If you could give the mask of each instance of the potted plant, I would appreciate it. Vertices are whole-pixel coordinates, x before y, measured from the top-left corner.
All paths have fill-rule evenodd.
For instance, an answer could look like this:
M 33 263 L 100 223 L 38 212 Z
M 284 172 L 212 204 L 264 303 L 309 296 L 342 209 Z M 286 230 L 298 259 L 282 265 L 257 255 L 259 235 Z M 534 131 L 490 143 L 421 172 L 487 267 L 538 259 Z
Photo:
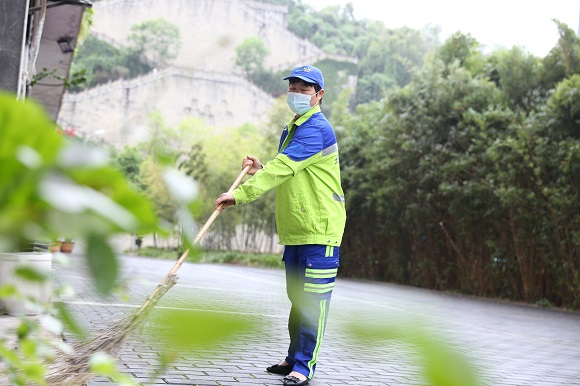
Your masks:
M 61 240 L 60 248 L 60 252 L 65 253 L 72 253 L 74 246 L 74 242 L 73 238 L 69 238 L 65 238 L 62 242 Z
M 49 250 L 51 253 L 60 252 L 61 250 L 61 244 L 62 242 L 58 240 L 53 240 L 49 245 Z

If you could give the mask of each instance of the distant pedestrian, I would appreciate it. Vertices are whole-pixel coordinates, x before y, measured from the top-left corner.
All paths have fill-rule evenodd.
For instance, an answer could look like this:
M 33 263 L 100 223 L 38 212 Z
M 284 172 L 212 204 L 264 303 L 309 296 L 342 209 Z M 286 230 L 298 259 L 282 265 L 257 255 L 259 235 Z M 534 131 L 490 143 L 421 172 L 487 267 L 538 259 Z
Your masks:
M 320 106 L 325 91 L 323 75 L 318 68 L 308 65 L 295 67 L 289 76 L 284 79 L 289 81 L 287 100 L 289 107 L 295 115 L 282 132 L 276 157 L 264 166 L 254 155 L 243 158 L 242 167 L 251 166 L 248 174 L 254 176 L 231 193 L 223 193 L 215 202 L 216 209 L 222 203 L 226 206 L 244 204 L 255 200 L 271 189 L 276 189 L 276 222 L 280 244 L 285 245 L 283 257 L 285 263 L 287 294 L 292 304 L 288 325 L 290 343 L 287 356 L 284 360 L 267 368 L 269 372 L 285 375 L 283 385 L 306 385 L 314 374 L 327 319 L 331 297 L 339 265 L 339 250 L 346 220 L 345 201 L 341 184 L 337 141 L 333 128 L 321 111 Z

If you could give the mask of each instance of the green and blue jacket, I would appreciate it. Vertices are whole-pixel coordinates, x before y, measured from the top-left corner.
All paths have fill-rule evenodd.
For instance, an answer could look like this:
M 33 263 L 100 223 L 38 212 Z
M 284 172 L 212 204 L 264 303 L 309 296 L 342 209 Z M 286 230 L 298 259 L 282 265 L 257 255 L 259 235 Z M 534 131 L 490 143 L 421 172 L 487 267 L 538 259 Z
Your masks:
M 345 200 L 340 180 L 339 156 L 336 137 L 332 127 L 317 105 L 305 114 L 292 120 L 282 132 L 277 156 L 267 164 L 251 178 L 232 192 L 236 205 L 244 204 L 255 200 L 271 189 L 276 188 L 276 217 L 277 231 L 282 245 L 299 245 L 312 244 L 340 246 L 346 221 Z

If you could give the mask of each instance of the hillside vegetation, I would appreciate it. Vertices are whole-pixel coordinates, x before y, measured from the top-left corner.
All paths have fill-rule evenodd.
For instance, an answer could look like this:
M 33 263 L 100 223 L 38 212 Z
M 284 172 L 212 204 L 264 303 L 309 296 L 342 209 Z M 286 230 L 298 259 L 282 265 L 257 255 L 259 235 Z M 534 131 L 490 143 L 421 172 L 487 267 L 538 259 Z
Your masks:
M 421 68 L 426 54 L 433 51 L 438 45 L 438 29 L 429 29 L 422 31 L 406 28 L 391 29 L 386 27 L 383 22 L 370 20 L 357 20 L 354 16 L 354 7 L 351 2 L 343 7 L 338 5 L 326 7 L 320 11 L 315 11 L 312 7 L 297 0 L 263 0 L 268 3 L 287 5 L 289 10 L 288 21 L 288 29 L 301 38 L 309 40 L 327 52 L 358 58 L 357 69 L 352 73 L 358 77 L 357 91 L 353 101 L 355 105 L 382 99 L 390 89 L 407 85 L 412 79 L 414 71 Z
M 148 73 L 154 68 L 162 68 L 166 66 L 176 57 L 180 47 L 180 36 L 179 29 L 171 23 L 163 19 L 154 19 L 133 25 L 128 39 L 129 43 L 123 46 L 118 46 L 94 35 L 88 35 L 75 53 L 75 57 L 71 66 L 71 74 L 84 70 L 86 79 L 84 83 L 75 85 L 70 91 L 77 91 L 122 78 L 133 78 Z

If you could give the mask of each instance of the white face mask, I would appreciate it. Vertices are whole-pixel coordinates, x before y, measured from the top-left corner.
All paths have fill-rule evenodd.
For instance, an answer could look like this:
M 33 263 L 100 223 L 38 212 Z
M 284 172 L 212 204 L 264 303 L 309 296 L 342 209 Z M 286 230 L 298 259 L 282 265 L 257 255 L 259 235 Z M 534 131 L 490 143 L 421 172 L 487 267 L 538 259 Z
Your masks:
M 318 94 L 318 92 L 312 95 L 292 92 L 287 92 L 287 102 L 290 109 L 296 114 L 301 115 L 313 108 L 315 106 L 310 106 L 310 101 L 313 95 Z

